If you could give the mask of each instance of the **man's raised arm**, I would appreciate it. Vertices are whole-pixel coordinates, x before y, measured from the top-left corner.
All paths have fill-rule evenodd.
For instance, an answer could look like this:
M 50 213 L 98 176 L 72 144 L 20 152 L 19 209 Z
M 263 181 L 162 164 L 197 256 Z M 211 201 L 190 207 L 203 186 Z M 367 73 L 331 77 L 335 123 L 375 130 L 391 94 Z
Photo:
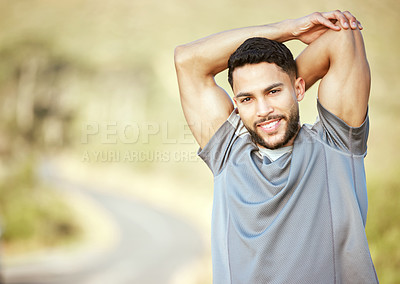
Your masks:
M 227 68 L 227 63 L 230 56 L 248 37 L 264 37 L 281 42 L 293 39 L 298 39 L 306 43 L 314 41 L 329 29 L 338 31 L 342 28 L 332 23 L 338 21 L 343 28 L 349 21 L 344 14 L 339 11 L 326 13 L 314 13 L 308 16 L 294 20 L 286 20 L 278 23 L 262 26 L 257 26 L 231 30 L 215 34 L 187 44 L 179 46 L 175 49 L 175 63 L 182 105 L 185 117 L 197 142 L 203 148 L 218 129 L 226 120 L 233 109 L 233 104 L 226 92 L 215 83 L 214 76 Z M 306 83 L 309 78 L 305 77 Z
M 228 59 L 235 50 L 241 44 L 249 37 L 262 36 L 277 40 L 284 41 L 289 39 L 289 35 L 284 36 L 285 22 L 275 24 L 237 29 L 218 33 L 182 46 L 178 46 L 175 51 L 175 63 L 182 106 L 186 119 L 194 136 L 202 149 L 205 146 L 213 135 L 226 120 L 234 108 L 232 101 L 226 92 L 215 83 L 214 76 L 227 68 Z
M 318 97 L 321 104 L 328 110 L 340 118 L 350 126 L 357 127 L 361 125 L 365 120 L 368 104 L 370 88 L 370 71 L 366 55 L 362 36 L 359 27 L 363 28 L 354 21 L 349 24 L 356 23 L 352 28 L 344 29 L 340 31 L 328 31 L 313 42 L 304 50 L 296 60 L 298 68 L 299 76 L 303 76 L 309 78 L 306 82 L 306 89 L 319 79 L 322 79 L 318 91 Z M 348 12 L 344 12 L 349 19 L 353 16 Z

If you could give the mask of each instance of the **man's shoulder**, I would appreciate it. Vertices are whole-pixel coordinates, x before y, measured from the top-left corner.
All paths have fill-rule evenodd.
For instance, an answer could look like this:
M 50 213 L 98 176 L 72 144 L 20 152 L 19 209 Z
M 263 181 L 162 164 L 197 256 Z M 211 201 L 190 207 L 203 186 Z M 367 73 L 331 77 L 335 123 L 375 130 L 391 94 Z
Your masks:
M 228 161 L 234 156 L 241 155 L 250 147 L 252 149 L 257 146 L 252 146 L 250 135 L 245 127 L 236 110 L 234 110 L 225 122 L 216 132 L 204 148 L 199 150 L 198 155 L 209 167 L 212 171 L 214 175 L 218 175 L 225 166 Z
M 351 152 L 352 154 L 361 155 L 365 155 L 367 147 L 367 142 L 369 130 L 369 120 L 367 115 L 364 122 L 361 126 L 356 128 L 348 125 L 342 120 L 326 109 L 318 102 L 317 106 L 318 110 L 318 116 L 314 124 L 304 124 L 302 127 L 298 138 L 295 138 L 300 142 L 305 141 L 309 143 L 313 143 L 318 142 L 345 153 Z

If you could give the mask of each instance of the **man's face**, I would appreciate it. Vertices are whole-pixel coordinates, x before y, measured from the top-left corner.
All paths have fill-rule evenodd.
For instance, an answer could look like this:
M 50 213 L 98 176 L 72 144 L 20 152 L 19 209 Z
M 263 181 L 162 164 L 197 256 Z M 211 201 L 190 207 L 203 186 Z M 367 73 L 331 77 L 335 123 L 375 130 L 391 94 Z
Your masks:
M 250 64 L 235 69 L 232 74 L 233 84 L 234 100 L 237 106 L 239 114 L 245 126 L 248 130 L 256 144 L 263 147 L 271 149 L 275 149 L 286 146 L 292 145 L 299 128 L 299 117 L 298 102 L 303 98 L 305 89 L 303 78 L 297 78 L 295 82 L 292 81 L 287 73 L 283 72 L 276 64 L 264 63 Z

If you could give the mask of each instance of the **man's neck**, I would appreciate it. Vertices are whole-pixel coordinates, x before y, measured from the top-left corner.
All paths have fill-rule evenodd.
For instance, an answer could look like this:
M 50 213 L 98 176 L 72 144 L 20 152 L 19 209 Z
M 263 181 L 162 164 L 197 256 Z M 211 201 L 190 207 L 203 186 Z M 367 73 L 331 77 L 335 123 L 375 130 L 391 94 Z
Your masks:
M 274 150 L 262 147 L 259 146 L 259 153 L 262 155 L 260 156 L 266 157 L 272 162 L 278 159 L 285 154 L 292 151 L 293 147 L 293 145 L 291 145 L 289 146 L 281 147 L 277 149 L 274 149 Z

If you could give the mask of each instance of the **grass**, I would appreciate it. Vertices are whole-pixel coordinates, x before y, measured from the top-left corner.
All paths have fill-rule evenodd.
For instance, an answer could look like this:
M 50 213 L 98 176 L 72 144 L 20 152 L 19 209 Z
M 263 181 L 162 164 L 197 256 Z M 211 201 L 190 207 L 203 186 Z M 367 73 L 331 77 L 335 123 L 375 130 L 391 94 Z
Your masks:
M 371 252 L 377 271 L 381 283 L 400 283 L 400 274 L 398 270 L 400 266 L 400 251 L 398 248 L 398 241 L 400 238 L 400 229 L 399 225 L 400 216 L 400 212 L 398 204 L 398 198 L 400 185 L 400 181 L 391 177 L 396 174 L 395 170 L 384 175 L 374 176 L 368 178 L 369 201 L 370 204 L 369 209 L 366 230 Z M 398 174 L 398 169 L 395 168 Z
M 77 224 L 76 218 L 62 198 L 52 189 L 45 186 L 38 181 L 35 175 L 34 166 L 31 162 L 27 163 L 3 179 L 0 185 L 0 214 L 4 231 L 2 236 L 5 254 L 15 254 L 26 253 L 44 247 L 53 247 L 69 243 L 76 240 L 80 236 L 81 229 Z

